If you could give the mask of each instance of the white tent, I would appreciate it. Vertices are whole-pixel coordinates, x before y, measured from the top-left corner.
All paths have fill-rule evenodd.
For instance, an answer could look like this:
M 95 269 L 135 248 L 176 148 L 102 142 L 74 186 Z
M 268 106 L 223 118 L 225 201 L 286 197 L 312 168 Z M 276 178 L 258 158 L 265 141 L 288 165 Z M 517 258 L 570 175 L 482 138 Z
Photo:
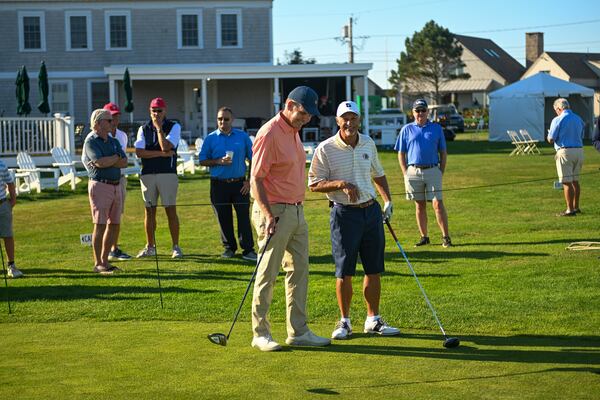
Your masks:
M 583 86 L 559 79 L 548 74 L 540 72 L 532 76 L 490 93 L 489 136 L 489 141 L 510 141 L 506 130 L 514 130 L 525 129 L 531 134 L 533 138 L 541 141 L 545 140 L 546 134 L 552 120 L 556 115 L 553 109 L 553 103 L 556 98 L 562 97 L 568 99 L 572 110 L 582 118 L 586 125 L 586 137 L 590 136 L 593 128 L 593 100 L 594 90 Z

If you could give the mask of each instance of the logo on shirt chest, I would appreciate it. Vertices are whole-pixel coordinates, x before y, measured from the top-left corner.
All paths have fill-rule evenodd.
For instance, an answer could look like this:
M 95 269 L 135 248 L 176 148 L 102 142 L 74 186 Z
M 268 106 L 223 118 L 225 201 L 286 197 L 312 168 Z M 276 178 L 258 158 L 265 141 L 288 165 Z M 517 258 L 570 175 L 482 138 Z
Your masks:
M 364 160 L 369 160 L 370 157 L 368 153 L 364 153 L 363 152 L 362 157 Z

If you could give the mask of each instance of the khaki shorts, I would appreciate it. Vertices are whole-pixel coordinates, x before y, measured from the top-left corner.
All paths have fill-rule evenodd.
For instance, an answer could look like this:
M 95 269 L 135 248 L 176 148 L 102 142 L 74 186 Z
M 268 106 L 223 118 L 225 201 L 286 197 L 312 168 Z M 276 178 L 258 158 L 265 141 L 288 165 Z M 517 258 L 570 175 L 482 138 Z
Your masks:
M 119 224 L 121 216 L 121 202 L 122 204 L 121 194 L 122 194 L 120 185 L 115 185 L 89 180 L 88 183 L 88 189 L 89 199 L 92 217 L 94 224 Z
M 434 199 L 438 200 L 442 200 L 442 172 L 438 166 L 425 169 L 409 166 L 404 177 L 406 196 L 407 200 L 423 201 L 425 200 L 430 201 Z
M 13 228 L 12 207 L 9 200 L 4 200 L 0 205 L 0 237 L 4 238 L 13 237 Z
M 582 166 L 584 157 L 582 148 L 561 148 L 556 152 L 555 159 L 559 181 L 562 183 L 567 183 L 575 181 L 579 181 L 579 176 Z
M 143 199 L 146 207 L 156 207 L 158 203 L 158 196 L 160 195 L 162 205 L 166 207 L 176 205 L 176 200 L 178 188 L 178 178 L 176 174 L 172 173 L 166 173 L 162 174 L 153 174 L 141 175 L 140 180 Z

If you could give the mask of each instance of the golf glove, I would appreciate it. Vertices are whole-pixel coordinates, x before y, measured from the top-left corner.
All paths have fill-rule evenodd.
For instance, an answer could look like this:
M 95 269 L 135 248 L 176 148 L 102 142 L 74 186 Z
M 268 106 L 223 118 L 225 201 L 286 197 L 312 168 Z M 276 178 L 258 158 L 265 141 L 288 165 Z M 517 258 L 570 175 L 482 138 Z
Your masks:
M 385 202 L 384 204 L 383 213 L 383 217 L 385 223 L 385 220 L 391 220 L 393 209 L 392 203 L 391 201 L 389 202 Z

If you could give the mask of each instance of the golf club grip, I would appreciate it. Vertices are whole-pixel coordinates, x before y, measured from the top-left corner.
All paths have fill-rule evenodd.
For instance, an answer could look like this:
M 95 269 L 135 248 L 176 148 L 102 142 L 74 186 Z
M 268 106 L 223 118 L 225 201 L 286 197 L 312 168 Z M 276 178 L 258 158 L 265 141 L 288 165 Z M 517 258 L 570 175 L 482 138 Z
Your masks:
M 395 233 L 392 228 L 388 218 L 385 219 L 385 224 L 386 224 L 390 233 L 395 241 L 398 242 L 398 240 Z

